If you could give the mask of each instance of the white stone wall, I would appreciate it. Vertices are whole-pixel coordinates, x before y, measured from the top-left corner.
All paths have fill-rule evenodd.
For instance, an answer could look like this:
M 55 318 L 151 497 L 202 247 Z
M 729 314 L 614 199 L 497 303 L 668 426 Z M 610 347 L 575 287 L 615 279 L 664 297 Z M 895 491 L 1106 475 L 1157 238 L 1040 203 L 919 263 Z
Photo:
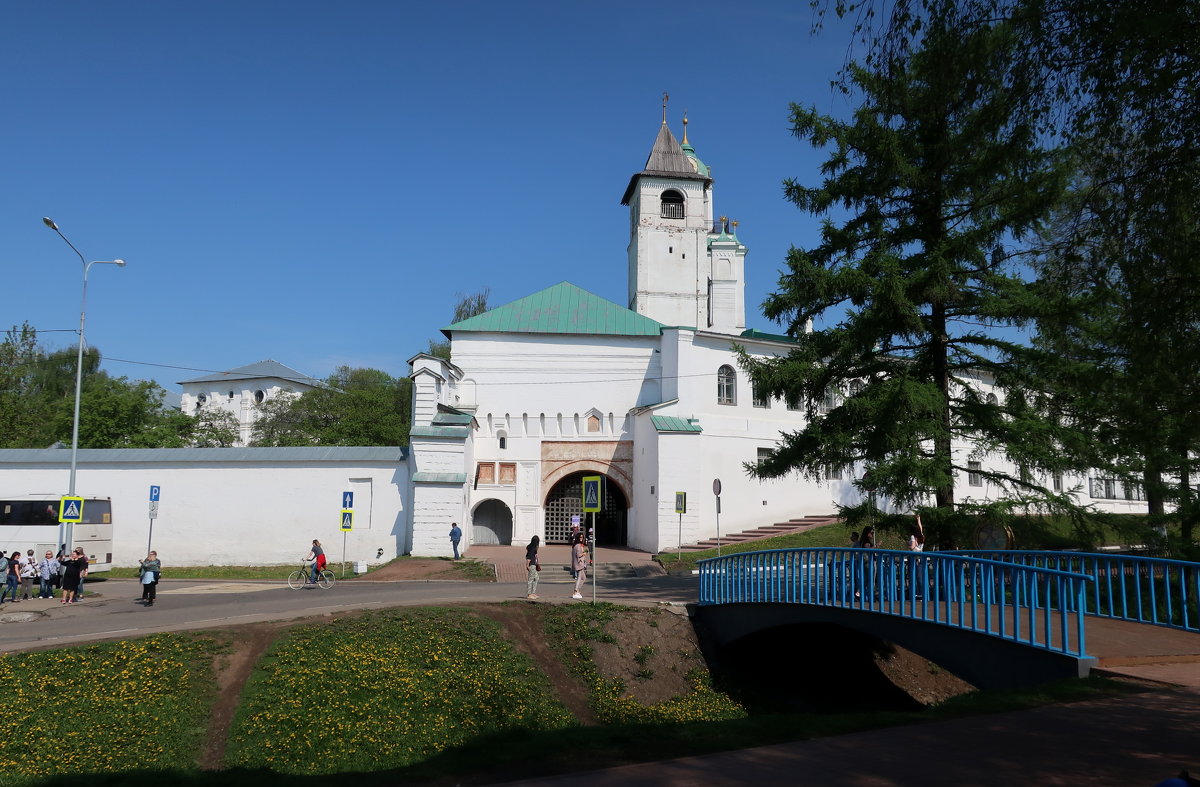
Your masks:
M 353 530 L 345 536 L 345 559 L 373 563 L 389 560 L 403 552 L 407 516 L 408 474 L 404 461 L 367 461 L 351 458 L 324 460 L 288 458 L 312 455 L 312 449 L 180 449 L 81 451 L 76 490 L 81 497 L 112 497 L 114 565 L 131 565 L 145 555 L 150 528 L 148 497 L 150 485 L 161 486 L 159 513 L 153 525 L 153 546 L 166 566 L 178 565 L 299 563 L 315 537 L 323 542 L 331 561 L 343 558 L 343 537 L 340 528 L 341 495 L 343 491 L 371 489 L 367 501 L 356 494 Z M 2 452 L 1 456 L 62 454 L 61 460 L 0 464 L 0 498 L 65 489 L 70 452 L 62 451 Z

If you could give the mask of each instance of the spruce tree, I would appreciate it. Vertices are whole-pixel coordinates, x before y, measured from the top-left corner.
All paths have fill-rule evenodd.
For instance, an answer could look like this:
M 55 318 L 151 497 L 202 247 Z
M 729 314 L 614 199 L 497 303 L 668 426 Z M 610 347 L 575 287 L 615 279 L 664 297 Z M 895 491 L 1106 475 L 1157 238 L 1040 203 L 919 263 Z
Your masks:
M 786 181 L 786 196 L 801 209 L 825 217 L 819 245 L 791 250 L 777 290 L 763 305 L 767 316 L 785 324 L 797 347 L 784 358 L 742 360 L 759 389 L 804 404 L 808 422 L 801 431 L 785 435 L 771 457 L 752 469 L 761 476 L 778 477 L 794 469 L 819 480 L 827 468 L 859 463 L 870 473 L 870 485 L 900 504 L 925 504 L 929 494 L 944 513 L 955 509 L 955 480 L 973 470 L 967 463 L 997 453 L 1012 463 L 982 462 L 981 474 L 993 484 L 1032 491 L 1042 489 L 1031 471 L 1057 469 L 1062 452 L 1050 447 L 1063 441 L 1020 375 L 1012 375 L 1009 359 L 1025 350 L 1018 336 L 1002 337 L 995 329 L 1016 323 L 1027 288 L 1013 245 L 1035 230 L 1059 198 L 1066 179 L 1054 156 L 1038 144 L 1037 130 L 1014 111 L 1028 86 L 1013 81 L 1007 66 L 1019 41 L 1011 26 L 999 23 L 960 32 L 951 13 L 928 19 L 920 48 L 848 70 L 850 92 L 861 99 L 849 122 L 793 105 L 794 134 L 815 146 L 832 148 L 819 186 Z

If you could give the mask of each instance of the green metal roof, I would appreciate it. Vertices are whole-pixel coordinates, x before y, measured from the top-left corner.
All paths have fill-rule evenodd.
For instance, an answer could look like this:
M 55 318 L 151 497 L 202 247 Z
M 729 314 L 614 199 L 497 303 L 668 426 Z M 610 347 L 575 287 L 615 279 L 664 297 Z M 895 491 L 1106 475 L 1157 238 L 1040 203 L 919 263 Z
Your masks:
M 754 339 L 759 339 L 783 342 L 793 344 L 797 343 L 795 338 L 786 335 L 769 333 L 753 329 L 748 329 L 741 333 L 742 337 Z
M 452 413 L 438 412 L 433 418 L 431 422 L 433 426 L 467 426 L 471 425 L 473 419 L 471 415 L 463 413 Z
M 454 324 L 442 330 L 448 334 L 453 331 L 640 336 L 658 336 L 664 325 L 602 298 L 564 281 L 556 285 L 513 302 Z
M 437 438 L 465 438 L 469 436 L 471 430 L 467 427 L 457 426 L 436 426 L 435 425 L 412 427 L 410 430 L 410 437 Z
M 651 421 L 657 432 L 673 432 L 700 433 L 702 430 L 698 423 L 691 420 L 672 416 L 651 415 Z

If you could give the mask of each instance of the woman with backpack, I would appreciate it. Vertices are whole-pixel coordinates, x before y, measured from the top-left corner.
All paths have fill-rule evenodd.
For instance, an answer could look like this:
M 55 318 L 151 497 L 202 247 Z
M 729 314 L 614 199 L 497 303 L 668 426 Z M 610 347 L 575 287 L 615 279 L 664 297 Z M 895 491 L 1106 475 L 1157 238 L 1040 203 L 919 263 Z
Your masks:
M 140 570 L 140 580 L 142 587 L 142 599 L 147 607 L 153 605 L 156 597 L 156 588 L 160 577 L 161 563 L 155 551 L 150 551 L 145 559 L 139 562 Z

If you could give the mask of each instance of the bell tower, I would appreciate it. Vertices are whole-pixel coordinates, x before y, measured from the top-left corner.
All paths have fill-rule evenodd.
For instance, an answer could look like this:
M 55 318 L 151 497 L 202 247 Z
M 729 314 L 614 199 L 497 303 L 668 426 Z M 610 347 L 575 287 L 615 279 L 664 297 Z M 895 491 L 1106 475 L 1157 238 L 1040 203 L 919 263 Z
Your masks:
M 740 333 L 744 328 L 744 248 L 729 231 L 729 225 L 722 220 L 720 227 L 714 224 L 710 170 L 696 155 L 687 138 L 687 117 L 681 146 L 666 123 L 666 97 L 664 93 L 663 119 L 644 169 L 632 176 L 621 202 L 630 209 L 630 239 L 628 247 L 628 308 L 668 326 L 686 326 L 726 333 Z

